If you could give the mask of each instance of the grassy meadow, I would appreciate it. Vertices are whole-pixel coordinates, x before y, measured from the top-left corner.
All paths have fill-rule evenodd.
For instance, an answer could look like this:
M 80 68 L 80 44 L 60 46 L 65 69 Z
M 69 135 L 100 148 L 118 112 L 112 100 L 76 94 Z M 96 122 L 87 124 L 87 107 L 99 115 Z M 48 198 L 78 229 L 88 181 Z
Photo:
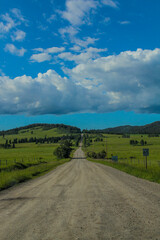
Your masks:
M 41 175 L 58 166 L 71 160 L 70 158 L 64 159 L 58 159 L 53 153 L 55 149 L 59 146 L 61 141 L 56 142 L 58 143 L 34 143 L 36 142 L 16 143 L 15 148 L 11 147 L 12 148 L 6 148 L 0 147 L 0 190 L 7 188 L 16 184 L 36 177 Z M 18 139 L 17 140 L 25 138 L 29 139 L 31 138 L 60 137 L 65 136 L 71 134 L 69 132 L 61 129 L 56 128 L 45 130 L 41 127 L 36 127 L 18 131 L 18 134 L 12 134 L 0 136 L 0 144 L 5 144 L 6 140 L 13 142 L 14 139 Z M 72 140 L 72 145 L 73 152 L 72 150 L 71 157 L 75 149 L 76 149 L 74 140 Z
M 147 134 L 141 134 L 143 135 L 138 134 L 130 135 L 130 138 L 126 138 L 121 135 L 109 134 L 101 134 L 103 135 L 95 134 L 88 134 L 87 142 L 86 147 L 83 147 L 85 153 L 90 152 L 94 152 L 98 153 L 104 150 L 108 153 L 105 159 L 101 159 L 87 158 L 90 160 L 98 162 L 114 167 L 131 174 L 140 177 L 156 182 L 160 182 L 160 137 L 151 137 Z M 147 158 L 147 170 L 146 167 L 146 160 L 143 154 L 143 148 L 149 148 L 149 155 Z M 112 156 L 118 156 L 118 162 L 111 161 Z M 135 145 L 130 145 L 130 140 L 138 141 L 139 143 Z M 142 139 L 148 143 L 142 146 L 140 143 Z M 103 139 L 103 141 L 96 141 L 97 138 Z

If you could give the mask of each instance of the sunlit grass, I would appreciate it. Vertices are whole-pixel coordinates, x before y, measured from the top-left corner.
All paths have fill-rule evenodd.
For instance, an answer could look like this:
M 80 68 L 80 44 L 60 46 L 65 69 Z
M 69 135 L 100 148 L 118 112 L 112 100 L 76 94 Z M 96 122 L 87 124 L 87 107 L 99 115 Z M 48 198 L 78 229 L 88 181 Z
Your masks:
M 28 143 L 21 143 L 15 144 L 15 148 L 3 149 L 5 148 L 0 148 L 0 190 L 7 188 L 21 182 L 28 180 L 45 173 L 50 170 L 64 163 L 70 161 L 70 158 L 58 160 L 56 156 L 53 154 L 55 150 L 59 145 L 60 143 L 49 143 L 40 144 L 32 143 L 26 142 Z M 42 127 L 36 127 L 33 129 L 29 129 L 21 130 L 18 134 L 10 135 L 0 136 L 0 144 L 4 144 L 7 140 L 5 139 L 13 141 L 16 137 L 18 139 L 36 137 L 36 138 L 53 137 L 62 136 L 68 134 L 68 132 L 62 131 L 56 128 L 44 131 Z M 74 145 L 74 141 L 72 139 L 73 146 L 73 150 L 71 154 L 71 158 L 74 152 L 76 148 Z
M 139 177 L 147 179 L 151 181 L 160 182 L 160 137 L 148 137 L 148 135 L 130 135 L 130 138 L 124 138 L 120 135 L 103 134 L 103 142 L 94 142 L 95 138 L 96 138 L 95 134 L 89 134 L 89 136 L 92 140 L 90 146 L 83 148 L 85 152 L 93 151 L 97 153 L 103 150 L 107 150 L 107 160 L 103 160 L 89 159 L 98 162 L 114 167 L 131 174 Z M 142 138 L 145 141 L 147 141 L 147 145 L 143 146 L 139 145 L 134 146 L 130 144 L 130 140 L 136 140 L 140 142 Z M 143 154 L 143 148 L 149 148 L 149 155 L 147 158 L 147 170 L 146 167 L 146 160 Z M 118 164 L 111 161 L 112 156 L 118 156 Z
M 34 166 L 35 165 L 28 166 L 27 163 L 22 164 L 27 167 L 24 169 L 19 169 L 12 171 L 1 171 L 0 176 L 0 190 L 10 187 L 18 183 L 23 182 L 27 180 L 32 179 L 45 173 L 64 163 L 68 162 L 71 159 L 65 159 L 61 160 L 56 160 L 47 162 L 43 162 L 38 164 Z

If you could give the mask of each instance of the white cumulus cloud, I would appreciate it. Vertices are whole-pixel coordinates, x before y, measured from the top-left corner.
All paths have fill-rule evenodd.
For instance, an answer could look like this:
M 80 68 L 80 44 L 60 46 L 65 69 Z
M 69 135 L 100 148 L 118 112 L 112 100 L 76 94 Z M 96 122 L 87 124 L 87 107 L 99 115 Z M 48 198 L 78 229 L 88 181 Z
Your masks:
M 61 13 L 62 17 L 67 20 L 68 20 L 70 24 L 74 26 L 78 26 L 86 22 L 85 15 L 92 9 L 96 9 L 97 5 L 97 1 L 93 0 L 67 0 L 66 3 L 66 10 L 62 12 Z
M 55 54 L 61 52 L 62 52 L 66 49 L 63 47 L 52 47 L 50 48 L 45 49 L 41 48 L 37 48 L 33 49 L 36 53 L 31 56 L 30 59 L 33 62 L 37 62 L 41 63 L 39 62 L 50 61 L 52 59 L 52 55 L 50 54 Z
M 11 36 L 14 42 L 16 40 L 20 41 L 25 38 L 25 33 L 23 31 L 19 30 L 17 30 L 17 26 L 20 26 L 22 23 L 26 25 L 27 27 L 28 22 L 23 16 L 20 10 L 16 8 L 12 8 L 10 12 L 3 14 L 0 15 L 0 37 L 2 38 L 8 34 L 13 33 L 12 34 Z M 14 33 L 11 32 L 14 30 Z
M 46 61 L 50 61 L 52 58 L 52 56 L 47 53 L 40 53 L 36 54 L 33 54 L 30 58 L 30 59 L 32 62 L 36 62 L 40 63 Z
M 59 32 L 64 38 L 67 34 L 68 35 L 72 38 L 79 32 L 79 28 L 71 26 L 67 26 L 63 28 L 61 28 L 60 27 Z
M 88 103 L 88 110 L 93 111 L 96 104 L 96 109 L 99 105 L 100 101 L 99 95 L 93 93 L 89 93 L 87 89 L 77 85 L 72 81 L 64 77 L 59 76 L 56 72 L 52 70 L 48 70 L 45 74 L 39 73 L 37 78 L 32 78 L 28 76 L 23 76 L 12 79 L 8 77 L 0 77 L 0 113 L 9 114 L 24 113 L 33 115 L 40 114 L 66 114 L 68 113 L 86 111 L 86 103 Z
M 118 110 L 132 110 L 144 112 L 160 112 L 160 99 L 159 95 L 160 87 L 160 49 L 151 50 L 147 50 L 137 49 L 137 51 L 129 51 L 123 52 L 118 55 L 105 57 L 101 57 L 91 61 L 79 64 L 74 68 L 68 72 L 71 78 L 75 80 L 79 84 L 88 88 L 89 89 L 96 89 L 100 94 L 104 94 L 111 98 L 110 99 L 109 103 L 112 108 Z M 103 106 L 104 111 L 107 111 L 105 106 Z
M 5 48 L 4 49 L 5 51 L 11 53 L 13 55 L 20 56 L 20 57 L 24 56 L 24 54 L 26 51 L 26 49 L 22 48 L 18 49 L 17 47 L 16 49 L 16 46 L 12 44 L 6 44 Z
M 82 63 L 90 61 L 93 59 L 94 59 L 100 56 L 99 53 L 107 51 L 107 49 L 101 49 L 90 47 L 84 50 L 79 54 L 73 54 L 70 52 L 64 52 L 58 55 L 58 57 L 66 61 L 73 61 L 77 63 Z
M 25 39 L 26 35 L 26 33 L 25 32 L 21 30 L 16 30 L 18 31 L 15 31 L 11 37 L 12 39 L 12 41 L 23 41 Z
M 0 16 L 2 20 L 0 23 L 0 34 L 4 34 L 7 33 L 13 28 L 17 26 L 16 22 L 10 17 L 8 13 L 5 14 Z
M 154 113 L 160 113 L 160 49 L 148 50 L 137 49 L 136 51 L 128 51 L 122 52 L 118 55 L 112 55 L 105 57 L 96 56 L 93 60 L 92 56 L 86 61 L 85 57 L 80 55 L 72 54 L 66 52 L 62 53 L 61 57 L 76 62 L 76 66 L 71 69 L 66 69 L 66 77 L 63 77 L 53 70 L 49 70 L 45 73 L 39 73 L 37 77 L 33 78 L 30 76 L 22 76 L 12 79 L 4 75 L 0 76 L 0 114 L 11 114 L 22 113 L 35 115 L 38 114 L 63 114 L 81 112 L 94 112 L 101 113 L 115 111 L 119 110 L 141 112 Z M 104 49 L 89 48 L 82 53 L 91 53 L 95 52 L 97 54 Z

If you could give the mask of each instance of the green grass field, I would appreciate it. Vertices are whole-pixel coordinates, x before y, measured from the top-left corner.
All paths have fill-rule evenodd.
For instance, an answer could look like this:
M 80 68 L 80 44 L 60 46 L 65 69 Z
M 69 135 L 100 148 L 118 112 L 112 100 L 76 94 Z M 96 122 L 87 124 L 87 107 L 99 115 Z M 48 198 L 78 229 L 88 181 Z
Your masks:
M 104 164 L 107 164 L 134 175 L 140 177 L 153 181 L 160 182 L 160 137 L 148 137 L 148 135 L 130 135 L 130 138 L 124 138 L 120 135 L 103 134 L 103 141 L 94 142 L 98 135 L 93 134 L 89 134 L 90 141 L 92 139 L 90 146 L 84 147 L 85 153 L 93 151 L 97 153 L 103 150 L 107 151 L 107 159 L 103 160 L 91 159 L 89 160 L 98 161 Z M 142 147 L 140 144 L 134 146 L 130 144 L 130 140 L 137 140 L 139 143 L 142 139 L 148 143 Z M 146 160 L 143 154 L 143 148 L 149 148 L 149 155 L 147 158 L 147 171 L 146 168 Z M 112 156 L 118 156 L 118 163 L 116 163 L 111 160 Z
M 53 153 L 56 148 L 60 145 L 60 142 L 56 143 L 39 143 L 37 144 L 33 142 L 28 142 L 26 143 L 19 143 L 15 144 L 15 148 L 10 148 L 6 149 L 1 147 L 0 150 L 0 190 L 7 188 L 16 184 L 36 177 L 37 176 L 41 175 L 58 166 L 71 160 L 70 158 L 66 159 L 58 159 Z M 10 135 L 0 136 L 0 144 L 4 144 L 8 140 L 12 141 L 16 138 L 19 139 L 26 138 L 28 139 L 32 137 L 40 138 L 49 137 L 60 137 L 69 134 L 68 132 L 62 131 L 56 128 L 44 131 L 42 127 L 38 127 L 34 128 L 25 130 L 21 130 L 18 134 Z M 72 140 L 73 146 L 72 145 L 73 150 L 71 156 L 73 155 L 73 151 L 77 148 L 73 145 L 75 145 L 74 140 Z

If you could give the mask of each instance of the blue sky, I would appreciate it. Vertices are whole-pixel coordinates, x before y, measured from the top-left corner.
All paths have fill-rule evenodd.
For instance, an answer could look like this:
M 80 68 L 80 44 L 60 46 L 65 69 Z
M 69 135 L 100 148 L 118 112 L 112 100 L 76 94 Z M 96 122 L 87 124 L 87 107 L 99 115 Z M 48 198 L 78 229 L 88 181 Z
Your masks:
M 73 125 L 83 128 L 103 128 L 126 124 L 141 125 L 160 120 L 160 30 L 159 26 L 160 20 L 160 2 L 156 0 L 152 1 L 148 0 L 121 0 L 117 1 L 111 0 L 23 0 L 6 1 L 1 0 L 0 19 L 0 129 L 6 129 L 37 122 L 60 123 Z

